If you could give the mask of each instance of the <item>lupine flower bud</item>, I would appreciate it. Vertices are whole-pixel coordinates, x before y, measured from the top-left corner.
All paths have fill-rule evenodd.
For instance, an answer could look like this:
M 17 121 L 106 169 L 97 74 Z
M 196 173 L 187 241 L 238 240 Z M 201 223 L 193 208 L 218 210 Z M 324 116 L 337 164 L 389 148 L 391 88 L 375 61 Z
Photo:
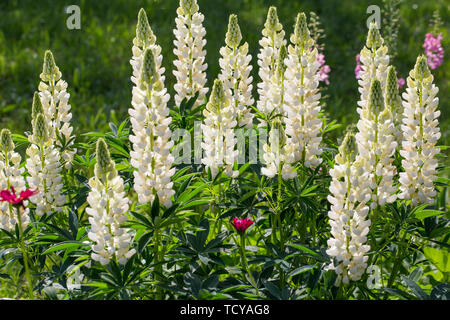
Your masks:
M 386 105 L 390 106 L 394 106 L 398 104 L 399 99 L 398 80 L 396 74 L 395 67 L 391 66 L 388 69 L 385 94 L 385 99 Z
M 215 79 L 213 86 L 212 93 L 210 96 L 210 100 L 209 100 L 213 107 L 219 110 L 220 106 L 224 99 L 225 95 L 223 84 L 221 80 L 219 79 Z
M 194 0 L 180 0 L 180 6 L 184 11 L 186 13 L 190 13 L 193 7 L 196 3 L 196 1 Z
M 426 57 L 422 55 L 417 58 L 416 63 L 414 68 L 415 78 L 417 80 L 422 80 L 429 77 L 431 74 L 427 63 L 427 59 Z
M 0 141 L 2 149 L 8 152 L 13 150 L 14 149 L 14 145 L 11 138 L 11 133 L 9 129 L 2 129 L 1 133 L 0 134 Z
M 282 28 L 281 24 L 279 22 L 277 11 L 276 7 L 272 6 L 271 6 L 268 11 L 268 13 L 266 21 L 264 25 L 268 30 L 272 32 L 276 31 L 280 31 Z
M 34 94 L 33 98 L 32 107 L 32 119 L 35 119 L 37 115 L 37 114 L 41 113 L 43 114 L 44 112 L 41 100 L 38 92 L 36 91 Z
M 284 73 L 286 69 L 286 65 L 285 60 L 288 56 L 288 55 L 285 43 L 284 45 L 283 43 L 280 48 L 278 57 L 276 71 L 279 78 L 283 77 Z
M 144 53 L 143 65 L 141 78 L 142 80 L 143 81 L 149 85 L 153 84 L 155 80 L 155 75 L 157 75 L 156 70 L 155 60 L 153 52 L 151 49 L 146 49 Z
M 293 40 L 291 36 L 291 42 L 295 44 L 307 43 L 311 38 L 310 37 L 310 33 L 308 28 L 307 21 L 305 13 L 302 12 L 297 14 L 296 22 L 294 27 L 294 31 Z
M 152 30 L 149 24 L 147 16 L 145 11 L 142 7 L 138 14 L 138 21 L 136 29 L 136 38 L 138 42 L 138 45 L 143 46 L 153 43 L 156 40 Z
M 366 46 L 370 49 L 377 49 L 383 44 L 383 40 L 380 34 L 378 26 L 376 22 L 375 21 L 370 23 L 368 35 L 366 42 Z
M 43 70 L 40 76 L 43 81 L 53 81 L 51 80 L 57 81 L 61 78 L 61 74 L 58 67 L 56 66 L 54 58 L 52 52 L 48 49 L 45 53 L 44 57 Z
M 369 109 L 373 114 L 378 115 L 384 108 L 384 102 L 381 85 L 380 81 L 376 79 L 375 78 L 372 82 L 370 89 L 369 96 Z
M 38 113 L 36 117 L 33 122 L 33 135 L 37 138 L 43 142 L 46 142 L 49 138 L 48 133 L 48 129 L 46 121 L 44 116 L 42 113 Z
M 109 151 L 106 142 L 101 138 L 99 138 L 97 142 L 96 148 L 97 162 L 98 166 L 102 173 L 105 173 L 110 172 L 113 166 Z
M 237 15 L 233 14 L 232 13 L 229 17 L 228 30 L 226 34 L 226 38 L 225 41 L 227 45 L 231 48 L 236 49 L 239 45 L 242 39 L 242 36 L 238 21 Z
M 349 160 L 353 162 L 355 160 L 357 152 L 357 144 L 355 136 L 356 135 L 352 132 L 347 132 L 347 133 L 340 147 L 339 148 L 340 153 L 345 156 Z

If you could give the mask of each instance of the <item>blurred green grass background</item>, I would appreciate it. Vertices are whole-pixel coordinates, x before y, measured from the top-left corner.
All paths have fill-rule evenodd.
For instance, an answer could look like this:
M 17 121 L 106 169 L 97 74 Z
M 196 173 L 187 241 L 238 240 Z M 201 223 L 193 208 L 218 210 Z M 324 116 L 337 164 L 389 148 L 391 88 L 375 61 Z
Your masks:
M 108 121 L 121 121 L 126 118 L 131 99 L 131 67 L 129 63 L 138 10 L 142 7 L 146 10 L 152 28 L 163 51 L 163 63 L 166 68 L 166 85 L 173 100 L 175 78 L 172 73 L 174 56 L 173 45 L 176 10 L 179 0 L 153 0 L 139 1 L 99 0 L 95 1 L 73 0 L 62 1 L 48 0 L 1 0 L 0 8 L 0 127 L 9 127 L 15 134 L 30 130 L 31 104 L 33 93 L 38 86 L 44 52 L 47 48 L 52 50 L 57 64 L 69 85 L 75 134 L 79 134 L 94 130 L 104 130 L 108 125 Z M 262 30 L 268 7 L 272 5 L 277 7 L 280 20 L 288 36 L 292 31 L 297 11 L 316 12 L 319 16 L 326 34 L 325 45 L 326 63 L 331 66 L 330 83 L 327 89 L 326 109 L 329 115 L 345 125 L 357 120 L 356 105 L 358 98 L 357 81 L 354 76 L 355 56 L 365 43 L 366 33 L 367 6 L 374 4 L 382 7 L 382 0 L 345 0 L 198 0 L 200 10 L 205 16 L 204 24 L 207 34 L 208 85 L 210 86 L 219 71 L 219 49 L 223 45 L 229 14 L 234 13 L 238 14 L 244 41 L 248 41 L 253 60 L 254 89 L 258 80 L 257 71 L 257 57 Z M 445 63 L 432 72 L 440 89 L 441 130 L 443 134 L 439 145 L 449 145 L 449 73 L 450 61 L 448 48 L 449 38 L 449 14 L 450 2 L 445 0 L 405 0 L 400 6 L 400 26 L 398 44 L 398 54 L 393 62 L 397 68 L 399 76 L 406 78 L 418 55 L 423 53 L 422 45 L 434 10 L 439 10 L 444 26 L 440 30 L 444 35 Z M 65 7 L 74 4 L 81 7 L 81 30 L 69 30 L 66 26 L 66 20 L 69 16 L 65 11 Z

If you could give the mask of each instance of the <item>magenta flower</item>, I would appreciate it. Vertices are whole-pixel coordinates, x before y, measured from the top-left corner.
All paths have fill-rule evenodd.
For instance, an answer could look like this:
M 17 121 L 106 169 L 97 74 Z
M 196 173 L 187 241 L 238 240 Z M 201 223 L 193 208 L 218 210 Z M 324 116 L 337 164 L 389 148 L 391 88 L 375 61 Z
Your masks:
M 398 87 L 401 88 L 405 85 L 405 79 L 403 78 L 398 78 Z
M 360 79 L 360 73 L 363 69 L 361 64 L 360 61 L 360 54 L 357 54 L 355 58 L 356 62 L 356 64 L 355 71 L 354 69 L 356 79 Z
M 252 225 L 254 221 L 250 219 L 245 218 L 243 219 L 239 219 L 235 217 L 230 222 L 239 234 L 244 234 L 247 229 Z
M 437 35 L 435 38 L 432 33 L 427 33 L 424 42 L 423 46 L 425 53 L 428 57 L 427 61 L 430 67 L 434 69 L 441 65 L 443 62 L 444 50 L 441 44 L 442 34 Z
M 7 190 L 8 189 L 0 191 L 0 196 L 1 200 L 0 201 L 6 201 L 12 204 L 18 206 L 22 206 L 24 209 L 23 201 L 27 200 L 27 199 L 36 194 L 40 191 L 36 190 L 33 190 L 29 189 L 25 190 L 20 193 L 19 197 L 17 197 L 15 192 L 14 187 L 11 186 L 11 191 Z
M 331 69 L 328 65 L 325 65 L 325 58 L 324 54 L 318 52 L 316 60 L 318 62 L 319 66 L 319 81 L 322 81 L 329 85 L 329 77 L 328 73 L 332 70 Z

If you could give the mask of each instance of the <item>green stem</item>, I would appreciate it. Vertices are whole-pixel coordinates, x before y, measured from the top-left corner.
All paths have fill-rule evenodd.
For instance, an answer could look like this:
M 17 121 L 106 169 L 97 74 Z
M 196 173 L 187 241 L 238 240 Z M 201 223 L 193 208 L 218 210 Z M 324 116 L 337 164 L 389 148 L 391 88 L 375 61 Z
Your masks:
M 28 291 L 29 297 L 32 301 L 34 298 L 32 280 L 30 275 L 28 261 L 28 255 L 25 246 L 23 236 L 23 231 L 20 213 L 20 208 L 17 208 L 16 215 L 17 213 L 17 222 L 19 230 L 19 239 L 21 250 L 23 254 L 24 266 L 25 270 L 25 274 L 28 284 Z M 12 205 L 10 203 L 10 210 L 12 209 Z
M 244 268 L 245 272 L 247 272 L 250 278 L 251 284 L 253 285 L 257 292 L 257 296 L 259 297 L 259 290 L 257 285 L 248 267 L 247 258 L 246 259 L 245 240 L 245 235 L 243 232 L 241 235 L 240 233 L 241 247 L 240 245 L 241 252 L 241 256 L 242 264 Z

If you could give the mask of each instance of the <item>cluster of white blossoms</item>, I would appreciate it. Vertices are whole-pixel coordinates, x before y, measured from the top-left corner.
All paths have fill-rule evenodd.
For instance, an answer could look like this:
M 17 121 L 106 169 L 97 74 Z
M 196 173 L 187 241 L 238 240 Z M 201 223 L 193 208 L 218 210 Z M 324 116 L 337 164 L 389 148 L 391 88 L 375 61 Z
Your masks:
M 206 76 L 207 63 L 205 62 L 206 50 L 203 49 L 207 42 L 205 38 L 206 31 L 202 24 L 204 19 L 204 15 L 198 11 L 199 7 L 196 0 L 180 0 L 180 5 L 177 11 L 178 16 L 175 18 L 176 26 L 174 32 L 176 39 L 174 42 L 175 47 L 173 51 L 177 58 L 174 62 L 176 68 L 173 72 L 176 78 L 177 82 L 174 86 L 176 92 L 175 99 L 175 103 L 179 106 L 184 98 L 189 99 L 193 97 L 198 93 L 198 97 L 193 106 L 195 107 L 204 103 L 205 96 L 209 89 L 205 86 L 207 81 Z
M 201 144 L 203 151 L 202 165 L 204 164 L 206 170 L 210 169 L 212 177 L 214 178 L 222 166 L 225 174 L 231 177 L 237 177 L 238 171 L 233 169 L 235 161 L 236 162 L 239 150 L 236 149 L 237 139 L 234 133 L 234 129 L 237 123 L 236 114 L 230 100 L 226 94 L 224 88 L 222 81 L 215 79 L 209 101 L 203 111 L 204 122 L 201 126 L 203 134 L 203 141 Z
M 93 241 L 91 258 L 105 266 L 111 259 L 115 259 L 119 264 L 125 264 L 129 258 L 135 254 L 135 249 L 130 249 L 130 245 L 134 236 L 131 229 L 121 227 L 121 224 L 128 220 L 126 213 L 129 208 L 129 200 L 126 196 L 124 189 L 123 179 L 119 176 L 114 163 L 111 159 L 107 146 L 104 140 L 100 138 L 97 142 L 96 150 L 97 162 L 95 166 L 95 175 L 89 181 L 90 191 L 87 198 L 89 206 L 85 209 L 89 216 L 89 221 L 91 225 L 91 229 L 88 233 L 89 239 Z
M 27 138 L 31 143 L 26 152 L 28 158 L 25 166 L 29 174 L 27 181 L 30 188 L 34 190 L 39 190 L 39 193 L 30 198 L 30 201 L 36 205 L 36 214 L 41 217 L 44 213 L 49 214 L 53 212 L 61 212 L 67 198 L 62 194 L 63 184 L 61 170 L 62 170 L 60 153 L 54 144 L 52 139 L 49 134 L 50 130 L 47 119 L 45 117 L 39 94 L 35 93 L 33 100 L 32 111 L 32 121 L 33 133 Z
M 41 81 L 38 88 L 43 108 L 48 130 L 49 137 L 55 144 L 61 152 L 61 159 L 66 169 L 71 167 L 74 155 L 77 151 L 71 146 L 75 143 L 72 134 L 73 129 L 70 123 L 72 118 L 71 109 L 69 102 L 70 95 L 67 91 L 67 82 L 61 79 L 61 73 L 55 63 L 53 55 L 48 49 L 44 55 L 43 71 L 40 75 Z M 62 144 L 58 137 L 64 138 L 66 143 Z
M 11 138 L 11 132 L 7 129 L 3 129 L 0 134 L 0 190 L 4 190 L 13 188 L 16 192 L 20 192 L 26 189 L 24 177 L 22 175 L 25 169 L 20 167 L 21 159 L 20 154 L 14 151 L 14 144 Z M 0 228 L 9 231 L 14 230 L 19 214 L 22 228 L 26 228 L 29 222 L 28 209 L 18 208 L 3 200 L 0 204 Z
M 381 36 L 376 22 L 372 22 L 369 27 L 369 29 L 366 44 L 360 52 L 360 61 L 362 65 L 362 69 L 359 73 L 360 77 L 358 81 L 359 86 L 360 98 L 357 110 L 361 117 L 367 118 L 368 116 L 369 93 L 371 84 L 374 79 L 378 79 L 381 83 L 383 89 L 385 86 L 387 75 L 387 70 L 389 63 L 388 47 L 383 44 L 384 40 Z
M 402 129 L 403 133 L 402 149 L 399 154 L 403 157 L 402 164 L 404 171 L 400 173 L 400 191 L 399 198 L 407 200 L 410 199 L 413 205 L 420 203 L 432 203 L 432 197 L 437 195 L 432 182 L 437 178 L 436 169 L 438 165 L 438 161 L 435 156 L 440 151 L 436 144 L 441 136 L 438 119 L 440 113 L 437 109 L 439 100 L 436 96 L 439 90 L 433 83 L 433 77 L 428 67 L 426 57 L 418 56 L 415 67 L 412 71 L 411 69 L 407 82 L 408 87 L 403 95 L 403 104 L 404 108 Z
M 285 62 L 287 68 L 285 74 L 285 118 L 287 141 L 286 145 L 292 147 L 293 157 L 293 162 L 301 161 L 306 167 L 318 166 L 321 162 L 319 155 L 323 152 L 319 145 L 322 140 L 321 132 L 322 126 L 322 122 L 319 116 L 321 108 L 320 104 L 319 79 L 318 69 L 319 65 L 316 58 L 318 52 L 314 45 L 314 40 L 310 37 L 305 14 L 300 12 L 297 17 L 294 32 L 290 38 L 291 44 L 288 48 L 288 57 Z M 291 177 L 295 176 L 297 172 L 293 172 Z
M 278 58 L 276 64 L 276 69 L 270 80 L 269 92 L 266 101 L 273 109 L 272 113 L 279 116 L 270 121 L 269 125 L 270 127 L 268 143 L 263 145 L 263 158 L 266 166 L 261 168 L 262 174 L 272 178 L 277 174 L 281 174 L 284 179 L 294 178 L 296 174 L 291 164 L 294 162 L 295 146 L 286 144 L 287 139 L 283 124 L 285 121 L 284 111 L 286 107 L 284 97 L 285 93 L 284 78 L 286 67 L 285 61 L 287 56 L 286 46 L 283 44 L 280 48 Z
M 263 113 L 267 119 L 276 114 L 274 111 L 275 107 L 280 104 L 273 101 L 280 97 L 279 88 L 280 81 L 284 81 L 284 70 L 282 75 L 283 80 L 276 76 L 275 74 L 281 46 L 286 45 L 285 34 L 282 24 L 279 22 L 276 7 L 271 6 L 268 11 L 267 18 L 262 31 L 263 36 L 259 43 L 261 47 L 260 52 L 257 56 L 259 69 L 258 74 L 261 80 L 257 85 L 258 89 L 259 99 L 257 102 L 257 109 Z M 264 126 L 266 122 L 262 119 L 260 119 L 260 126 Z M 277 90 L 273 90 L 274 82 L 277 87 Z M 284 87 L 283 83 L 280 84 Z
M 368 256 L 365 254 L 370 250 L 370 246 L 366 244 L 371 222 L 368 217 L 369 209 L 367 204 L 370 199 L 370 190 L 368 173 L 364 168 L 363 164 L 357 156 L 357 146 L 355 137 L 353 133 L 349 131 L 339 149 L 339 154 L 336 155 L 334 168 L 329 171 L 332 178 L 328 200 L 331 204 L 331 208 L 328 213 L 331 230 L 331 238 L 327 241 L 328 245 L 327 254 L 334 258 L 332 263 L 327 268 L 336 271 L 337 276 L 336 285 L 347 284 L 351 281 L 356 281 L 360 280 L 367 267 Z
M 397 143 L 397 149 L 401 148 L 402 136 L 402 132 L 401 128 L 403 113 L 402 101 L 399 93 L 398 80 L 396 75 L 396 71 L 394 66 L 389 66 L 388 69 L 386 82 L 384 90 L 386 108 L 388 108 L 391 113 L 392 117 L 392 121 L 394 125 L 394 130 L 393 134 Z
M 161 47 L 156 44 L 156 39 L 149 25 L 145 11 L 142 8 L 139 12 L 135 38 L 133 40 L 133 56 L 130 62 L 133 68 L 133 75 L 131 79 L 134 84 L 132 91 L 132 106 L 129 110 L 131 124 L 133 133 L 129 137 L 132 144 L 131 159 L 131 165 L 135 168 L 134 175 L 134 189 L 137 193 L 140 204 L 152 203 L 157 194 L 160 203 L 167 207 L 172 205 L 171 197 L 174 193 L 171 177 L 175 172 L 175 168 L 171 168 L 175 157 L 169 152 L 174 143 L 170 139 L 172 134 L 169 126 L 172 120 L 169 116 L 169 109 L 166 105 L 170 98 L 164 85 L 164 73 L 165 69 L 161 66 L 162 62 Z
M 396 174 L 396 168 L 393 164 L 395 151 L 397 146 L 394 135 L 395 129 L 390 110 L 384 106 L 384 100 L 380 81 L 374 79 L 371 84 L 368 101 L 369 101 L 366 117 L 361 117 L 357 124 L 359 132 L 355 135 L 358 146 L 359 156 L 366 170 L 369 174 L 368 178 L 370 182 L 370 186 L 372 190 L 372 200 L 370 207 L 375 209 L 378 205 L 382 206 L 387 203 L 393 203 L 396 199 L 394 181 L 394 177 Z
M 240 45 L 242 38 L 237 16 L 233 14 L 229 17 L 228 29 L 225 41 L 226 45 L 220 49 L 221 58 L 219 60 L 221 71 L 218 78 L 222 81 L 226 96 L 230 101 L 234 113 L 236 113 L 237 127 L 252 128 L 253 118 L 253 114 L 250 107 L 254 102 L 252 95 L 252 83 L 253 79 L 250 75 L 252 68 L 250 62 L 252 57 L 248 53 L 248 43 L 246 42 L 242 45 Z

